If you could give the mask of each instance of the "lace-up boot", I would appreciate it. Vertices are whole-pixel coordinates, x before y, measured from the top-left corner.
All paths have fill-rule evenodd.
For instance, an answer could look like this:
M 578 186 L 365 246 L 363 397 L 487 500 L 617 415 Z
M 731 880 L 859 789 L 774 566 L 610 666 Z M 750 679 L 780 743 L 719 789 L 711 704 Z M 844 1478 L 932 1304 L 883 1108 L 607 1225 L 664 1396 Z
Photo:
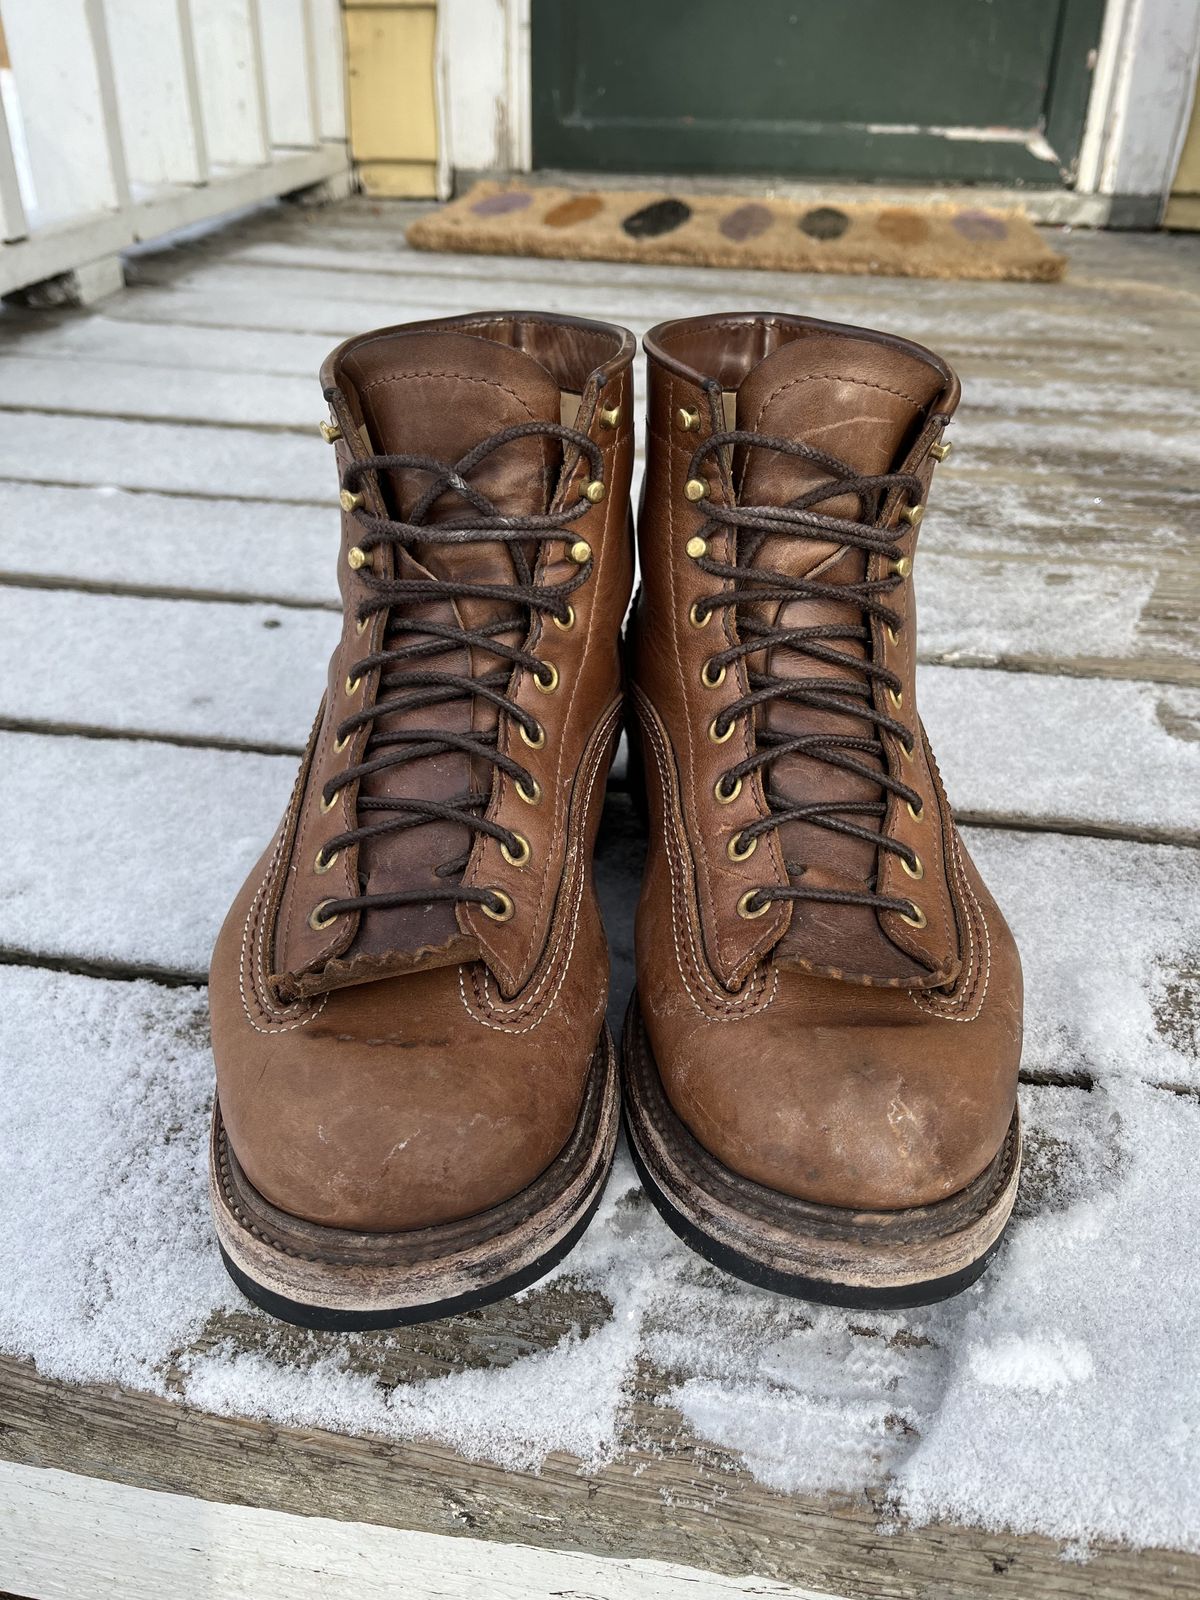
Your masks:
M 1012 937 L 959 839 L 916 708 L 913 574 L 919 521 L 959 393 L 955 375 L 932 353 L 896 337 L 789 316 L 735 315 L 666 323 L 648 335 L 650 442 L 639 537 L 643 585 L 630 630 L 631 683 L 650 817 L 650 850 L 637 924 L 638 993 L 629 1011 L 625 1046 L 626 1102 L 634 1152 L 651 1195 L 675 1230 L 705 1256 L 754 1282 L 809 1298 L 861 1306 L 916 1304 L 955 1292 L 982 1272 L 1013 1207 L 1020 1160 L 1016 1093 L 1021 1034 L 1021 975 Z
M 210 1000 L 218 1082 L 212 1145 L 212 1204 L 225 1261 L 247 1295 L 284 1318 L 315 1326 L 367 1328 L 437 1316 L 509 1293 L 538 1277 L 570 1248 L 597 1202 L 611 1163 L 619 1102 L 612 1046 L 605 1027 L 608 957 L 591 878 L 591 855 L 620 717 L 619 628 L 630 596 L 631 335 L 616 327 L 564 317 L 497 313 L 385 329 L 342 344 L 321 370 L 343 506 L 339 574 L 345 618 L 316 723 L 283 822 L 231 909 L 214 953 Z

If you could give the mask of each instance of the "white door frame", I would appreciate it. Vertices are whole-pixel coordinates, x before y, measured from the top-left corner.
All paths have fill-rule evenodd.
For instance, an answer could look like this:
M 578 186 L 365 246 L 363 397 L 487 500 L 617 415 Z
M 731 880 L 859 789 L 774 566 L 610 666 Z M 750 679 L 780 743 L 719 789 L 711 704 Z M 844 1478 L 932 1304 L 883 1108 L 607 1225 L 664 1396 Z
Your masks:
M 1026 190 L 1019 194 L 1032 211 L 1059 219 L 1152 226 L 1158 221 L 1170 189 L 1188 123 L 1200 57 L 1200 0 L 1108 0 L 1083 138 L 1073 208 L 1065 192 Z M 458 174 L 527 172 L 532 168 L 531 107 L 530 0 L 440 0 L 438 11 L 438 59 L 440 182 L 443 194 L 450 194 Z

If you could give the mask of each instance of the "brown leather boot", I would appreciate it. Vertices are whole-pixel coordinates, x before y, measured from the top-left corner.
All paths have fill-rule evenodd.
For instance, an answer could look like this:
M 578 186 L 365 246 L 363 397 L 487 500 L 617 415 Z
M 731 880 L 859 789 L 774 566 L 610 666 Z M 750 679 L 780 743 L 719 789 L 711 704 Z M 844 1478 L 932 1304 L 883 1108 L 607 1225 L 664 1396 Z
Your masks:
M 960 386 L 941 359 L 901 338 L 792 316 L 743 314 L 665 323 L 648 335 L 650 441 L 639 539 L 644 583 L 631 628 L 631 673 L 649 801 L 650 849 L 637 923 L 638 994 L 629 1012 L 625 1050 L 627 1109 L 635 1155 L 651 1194 L 674 1230 L 709 1259 L 756 1283 L 809 1298 L 862 1306 L 918 1304 L 960 1290 L 983 1270 L 1013 1207 L 1020 1159 L 1016 1093 L 1021 1034 L 1021 974 L 1012 937 L 959 840 L 916 709 L 913 568 L 918 522 Z
M 631 589 L 632 335 L 612 325 L 527 313 L 489 313 L 381 330 L 343 343 L 321 369 L 341 485 L 343 633 L 330 665 L 328 688 L 284 819 L 232 908 L 212 958 L 211 1010 L 218 1083 L 212 1142 L 212 1203 L 225 1263 L 246 1294 L 280 1316 L 313 1326 L 364 1328 L 414 1321 L 483 1303 L 530 1283 L 569 1250 L 598 1201 L 613 1155 L 619 1099 L 605 1015 L 608 955 L 591 878 L 592 851 L 621 711 L 619 632 Z

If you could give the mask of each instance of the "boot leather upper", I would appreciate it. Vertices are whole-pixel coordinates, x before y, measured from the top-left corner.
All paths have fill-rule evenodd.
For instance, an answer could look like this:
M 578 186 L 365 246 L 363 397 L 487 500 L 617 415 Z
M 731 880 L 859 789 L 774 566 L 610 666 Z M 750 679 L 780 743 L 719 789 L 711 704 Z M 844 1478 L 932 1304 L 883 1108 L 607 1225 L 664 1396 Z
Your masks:
M 673 1109 L 703 1145 L 737 1173 L 790 1195 L 837 1207 L 889 1210 L 932 1203 L 968 1185 L 997 1154 L 1014 1112 L 1021 1029 L 1021 976 L 1014 942 L 958 836 L 916 708 L 914 583 L 891 584 L 895 560 L 824 537 L 769 532 L 754 546 L 739 529 L 710 524 L 710 506 L 784 507 L 830 475 L 811 460 L 739 443 L 708 455 L 697 470 L 707 494 L 696 502 L 685 491 L 702 440 L 732 429 L 808 444 L 864 474 L 913 473 L 925 503 L 944 430 L 958 402 L 958 382 L 940 359 L 907 341 L 796 317 L 743 314 L 665 323 L 647 336 L 650 436 L 639 531 L 642 586 L 630 629 L 631 691 L 645 769 L 652 836 L 637 925 L 639 1008 Z M 707 661 L 740 641 L 739 621 L 752 616 L 776 627 L 826 626 L 841 653 L 884 664 L 900 683 L 899 693 L 867 679 L 875 707 L 912 731 L 912 753 L 888 730 L 854 759 L 897 779 L 921 797 L 915 808 L 866 776 L 791 750 L 745 780 L 733 800 L 717 796 L 723 773 L 753 754 L 760 734 L 871 739 L 872 729 L 837 706 L 772 697 L 735 721 L 729 738 L 713 741 L 714 717 L 748 691 L 751 673 L 766 671 L 815 687 L 848 675 L 845 668 L 778 646 L 731 661 L 721 683 L 704 682 Z M 865 614 L 840 600 L 762 598 L 693 619 L 721 586 L 686 550 L 706 527 L 707 556 L 721 563 L 748 556 L 753 569 L 834 583 L 875 584 L 901 622 L 894 629 L 869 616 L 866 640 L 846 639 Z M 903 855 L 800 817 L 759 834 L 755 850 L 740 861 L 726 847 L 770 811 L 763 780 L 789 810 L 887 803 L 876 831 L 903 845 Z M 791 886 L 909 901 L 925 925 L 870 905 L 806 899 L 751 900 L 756 916 L 739 915 L 739 901 L 756 888 Z M 912 562 L 919 533 L 902 516 L 913 495 L 885 495 L 877 523 Z M 854 497 L 837 494 L 815 508 L 831 516 L 855 517 Z M 915 856 L 922 867 L 919 882 L 903 866 Z
M 532 421 L 569 422 L 602 452 L 604 497 L 538 550 L 537 580 L 554 585 L 581 571 L 567 551 L 579 539 L 591 546 L 589 577 L 572 594 L 569 626 L 491 595 L 431 597 L 403 608 L 410 640 L 420 627 L 497 625 L 496 638 L 529 651 L 558 675 L 550 693 L 519 665 L 503 689 L 545 733 L 535 749 L 484 694 L 373 714 L 390 701 L 384 661 L 389 612 L 367 614 L 370 575 L 396 581 L 449 580 L 486 587 L 513 584 L 513 558 L 503 541 L 456 543 L 435 537 L 438 524 L 471 511 L 470 488 L 507 517 L 534 516 L 577 503 L 593 469 L 586 455 L 539 434 L 512 440 L 466 473 L 464 495 L 449 489 L 427 509 L 428 543 L 373 547 L 366 568 L 352 564 L 367 516 L 406 518 L 430 480 L 431 467 L 381 468 L 361 476 L 362 506 L 343 510 L 338 574 L 345 612 L 323 702 L 281 826 L 231 908 L 213 955 L 210 998 L 221 1118 L 247 1177 L 273 1205 L 312 1222 L 356 1230 L 408 1230 L 471 1215 L 519 1193 L 554 1159 L 575 1126 L 607 999 L 607 952 L 592 883 L 591 857 L 620 716 L 619 631 L 633 581 L 627 507 L 632 460 L 632 336 L 606 324 L 526 313 L 499 313 L 386 329 L 342 344 L 321 369 L 339 475 L 374 452 L 453 466 L 490 435 Z M 513 865 L 491 838 L 440 816 L 326 851 L 326 844 L 382 815 L 372 801 L 449 802 L 483 786 L 487 818 L 529 842 L 528 860 Z M 425 729 L 450 736 L 428 756 L 372 771 L 330 792 L 338 774 L 370 762 L 381 740 L 417 742 Z M 459 859 L 462 885 L 503 892 L 514 908 L 508 921 L 489 919 L 478 902 L 418 896 Z M 453 747 L 453 736 L 491 732 L 534 781 L 531 787 Z M 485 647 L 448 641 L 422 668 L 479 677 L 497 664 Z M 320 922 L 325 901 L 409 893 L 408 903 L 371 905 Z

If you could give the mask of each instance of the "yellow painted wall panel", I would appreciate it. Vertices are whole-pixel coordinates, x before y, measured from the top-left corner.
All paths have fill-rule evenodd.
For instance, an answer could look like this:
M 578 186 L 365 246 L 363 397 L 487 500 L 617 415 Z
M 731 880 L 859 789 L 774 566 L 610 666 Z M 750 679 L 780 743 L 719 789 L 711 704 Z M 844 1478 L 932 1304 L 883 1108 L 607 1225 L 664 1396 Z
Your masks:
M 1200 90 L 1198 90 L 1194 104 L 1189 128 L 1172 189 L 1172 194 L 1200 195 Z
M 355 5 L 346 9 L 350 141 L 357 162 L 435 163 L 437 158 L 437 131 L 434 94 L 436 13 L 434 7 Z

